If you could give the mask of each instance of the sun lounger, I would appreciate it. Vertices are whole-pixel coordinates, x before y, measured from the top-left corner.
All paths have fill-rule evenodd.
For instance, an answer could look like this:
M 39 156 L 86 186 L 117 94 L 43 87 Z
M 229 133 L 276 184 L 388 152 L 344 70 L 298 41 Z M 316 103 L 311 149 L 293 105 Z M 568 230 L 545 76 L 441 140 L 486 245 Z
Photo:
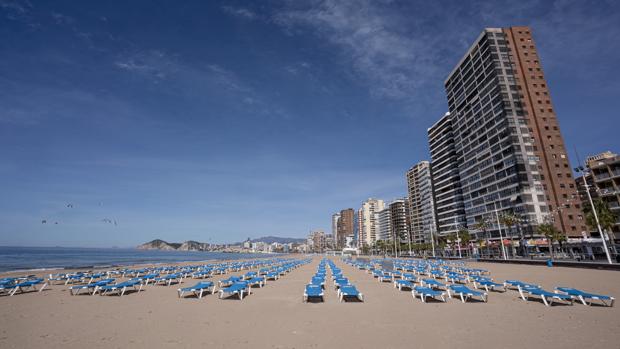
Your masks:
M 409 281 L 414 283 L 417 282 L 417 277 L 412 273 L 403 273 L 402 278 L 404 280 Z
M 441 291 L 434 290 L 430 288 L 426 287 L 414 286 L 411 292 L 414 299 L 419 295 L 422 302 L 425 303 L 427 298 L 430 297 L 437 299 L 438 297 L 444 302 L 446 302 L 445 296 L 445 292 Z
M 222 288 L 228 287 L 237 282 L 242 281 L 242 278 L 239 276 L 230 276 L 229 278 L 225 279 L 219 280 L 219 287 Z
M 404 288 L 413 289 L 414 285 L 412 282 L 406 280 L 398 279 L 400 280 L 395 280 L 393 284 L 394 284 L 394 288 L 398 288 L 400 292 Z
M 102 295 L 114 293 L 118 294 L 119 296 L 123 296 L 127 290 L 127 289 L 131 288 L 140 292 L 143 285 L 140 279 L 130 279 L 130 280 L 118 283 L 111 285 L 103 285 L 95 289 Z
M 349 285 L 349 280 L 346 278 L 339 278 L 334 280 L 334 285 L 336 289 L 340 288 L 344 286 Z
M 247 281 L 250 287 L 256 286 L 257 285 L 261 288 L 264 286 L 265 282 L 265 278 L 263 277 L 256 276 L 248 280 Z
M 524 288 L 522 287 L 540 288 L 540 286 L 539 285 L 522 282 L 518 280 L 506 280 L 504 283 L 504 287 L 507 289 L 511 288 L 517 290 L 521 287 Z
M 346 297 L 355 297 L 361 301 L 363 301 L 363 294 L 357 290 L 355 286 L 351 285 L 347 285 L 339 288 L 338 291 L 339 300 L 342 302 L 345 298 Z
M 567 302 L 571 305 L 573 304 L 573 297 L 569 295 L 551 292 L 545 290 L 540 287 L 523 287 L 519 286 L 519 293 L 522 299 L 528 301 L 530 296 L 535 296 L 540 298 L 547 307 L 553 304 L 555 300 Z
M 154 280 L 156 285 L 164 285 L 169 286 L 173 283 L 182 283 L 183 277 L 181 273 L 172 273 L 174 274 L 169 274 L 162 277 L 155 278 Z
M 315 299 L 317 298 L 321 300 L 322 301 L 324 301 L 324 295 L 323 290 L 321 286 L 312 284 L 308 284 L 305 288 L 303 296 L 303 302 L 307 302 L 309 298 Z
M 31 290 L 41 292 L 47 285 L 42 278 L 33 279 L 21 280 L 11 284 L 4 285 L 5 290 L 10 290 L 8 295 L 12 296 L 16 294 L 17 292 L 24 293 Z M 36 287 L 41 284 L 40 288 Z
M 201 299 L 204 292 L 210 292 L 212 295 L 215 291 L 215 287 L 213 282 L 209 281 L 201 281 L 194 285 L 195 286 L 180 288 L 178 290 L 178 297 L 182 298 L 185 292 L 191 292 L 199 299 Z
M 77 295 L 83 290 L 87 290 L 87 292 L 94 295 L 94 294 L 98 288 L 99 287 L 107 285 L 115 281 L 115 279 L 111 278 L 109 279 L 105 279 L 101 280 L 91 283 L 80 285 L 69 286 L 69 290 L 71 295 Z
M 435 279 L 430 278 L 426 278 L 426 279 L 421 280 L 421 284 L 424 286 L 434 289 L 441 288 L 446 289 L 446 285 L 440 282 Z
M 270 272 L 266 274 L 266 280 L 274 280 L 274 281 L 279 279 L 279 273 L 277 272 Z
M 488 290 L 492 290 L 495 291 L 501 288 L 505 293 L 506 289 L 506 288 L 505 284 L 496 283 L 490 280 L 486 279 L 475 279 L 473 282 L 474 288 L 478 289 L 482 286 L 486 291 L 487 292 L 491 292 Z
M 613 307 L 614 302 L 615 298 L 610 296 L 604 295 L 595 294 L 582 291 L 578 289 L 566 287 L 556 287 L 556 291 L 558 291 L 571 296 L 575 297 L 581 301 L 585 305 L 592 305 L 591 301 L 589 303 L 585 300 L 591 299 L 589 300 L 598 300 L 604 305 L 611 307 Z
M 220 299 L 224 297 L 224 294 L 228 295 L 229 297 L 233 295 L 238 295 L 241 301 L 243 299 L 244 295 L 249 294 L 251 293 L 251 289 L 246 281 L 239 281 L 234 283 L 228 287 L 219 290 L 219 297 Z
M 379 282 L 385 282 L 385 281 L 389 282 L 393 280 L 392 274 L 391 272 L 387 272 L 383 271 L 378 277 Z
M 487 302 L 487 294 L 488 293 L 469 289 L 468 287 L 461 285 L 450 285 L 447 289 L 448 294 L 449 298 L 452 298 L 452 293 L 460 296 L 462 302 L 465 303 L 469 298 L 474 297 L 480 297 L 483 302 Z

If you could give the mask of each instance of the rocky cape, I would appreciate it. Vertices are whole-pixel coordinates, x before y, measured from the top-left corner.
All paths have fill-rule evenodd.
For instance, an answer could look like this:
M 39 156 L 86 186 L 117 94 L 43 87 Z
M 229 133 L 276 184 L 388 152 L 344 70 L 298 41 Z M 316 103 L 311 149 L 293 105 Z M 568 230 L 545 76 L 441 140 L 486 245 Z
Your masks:
M 208 250 L 209 244 L 205 243 L 201 243 L 196 241 L 186 241 L 182 243 L 170 243 L 160 239 L 157 239 L 137 246 L 138 249 L 151 250 L 167 250 L 190 251 L 204 251 Z

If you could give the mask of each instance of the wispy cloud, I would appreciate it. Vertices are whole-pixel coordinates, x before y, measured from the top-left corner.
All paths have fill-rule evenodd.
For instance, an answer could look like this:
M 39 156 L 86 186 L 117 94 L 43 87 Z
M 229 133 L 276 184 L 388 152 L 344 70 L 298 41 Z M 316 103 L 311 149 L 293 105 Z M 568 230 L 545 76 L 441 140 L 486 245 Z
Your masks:
M 60 25 L 69 25 L 74 23 L 75 19 L 73 17 L 60 13 L 56 12 L 52 12 L 51 15 L 55 22 Z
M 250 20 L 256 19 L 258 16 L 255 12 L 247 8 L 241 7 L 226 6 L 222 6 L 222 10 L 226 13 L 234 16 L 239 17 Z
M 340 49 L 345 63 L 351 65 L 354 77 L 358 78 L 368 86 L 373 95 L 398 99 L 409 98 L 412 92 L 424 85 L 428 77 L 436 74 L 437 66 L 427 44 L 429 38 L 425 35 L 413 35 L 402 30 L 402 17 L 390 10 L 386 10 L 381 2 L 369 1 L 358 2 L 326 0 L 313 2 L 309 5 L 300 6 L 294 3 L 275 13 L 274 22 L 280 25 L 293 35 L 304 29 L 309 29 Z
M 20 22 L 26 24 L 32 28 L 36 28 L 40 25 L 35 22 L 31 14 L 33 6 L 28 0 L 0 0 L 0 13 L 8 20 Z
M 133 73 L 139 74 L 150 79 L 155 82 L 158 82 L 173 73 L 177 70 L 177 64 L 174 60 L 174 58 L 159 50 L 142 50 L 128 55 L 124 55 L 114 62 L 114 65 L 120 69 Z

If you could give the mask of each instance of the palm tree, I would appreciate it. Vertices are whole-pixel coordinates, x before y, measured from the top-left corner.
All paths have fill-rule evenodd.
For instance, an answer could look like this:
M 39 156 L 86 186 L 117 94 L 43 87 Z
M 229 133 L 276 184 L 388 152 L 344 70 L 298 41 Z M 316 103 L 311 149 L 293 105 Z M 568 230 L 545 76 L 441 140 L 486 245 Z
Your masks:
M 470 248 L 469 243 L 471 242 L 472 238 L 472 237 L 468 229 L 464 228 L 461 228 L 459 231 L 459 235 L 462 245 L 463 243 L 466 247 L 467 245 L 467 252 L 468 256 L 471 255 L 470 252 Z
M 609 236 L 618 219 L 617 215 L 611 211 L 607 203 L 601 199 L 594 200 L 594 206 L 596 210 L 601 227 L 608 236 Z M 584 212 L 586 215 L 586 221 L 587 225 L 593 229 L 597 229 L 596 219 L 595 218 L 591 206 L 584 206 Z
M 487 217 L 482 216 L 480 220 L 474 224 L 474 228 L 483 232 L 484 237 L 486 240 L 486 244 L 487 254 L 490 258 L 490 253 L 489 238 L 487 234 L 487 230 L 491 227 L 491 223 Z
M 453 254 L 455 244 L 456 244 L 457 237 L 456 233 L 451 233 L 446 236 L 446 240 L 450 241 L 450 248 L 452 252 L 451 253 Z
M 510 236 L 511 241 L 512 239 L 512 232 L 511 234 L 512 227 L 516 225 L 519 221 L 519 217 L 513 213 L 511 212 L 506 212 L 500 216 L 500 223 L 504 225 L 507 229 L 507 232 L 506 237 Z M 514 254 L 514 245 L 512 245 L 513 247 L 513 256 Z
M 539 234 L 544 235 L 547 239 L 549 247 L 550 255 L 550 256 L 552 260 L 554 259 L 553 248 L 553 241 L 557 239 L 558 237 L 559 232 L 553 224 L 549 223 L 543 223 L 539 225 L 538 224 L 537 230 Z

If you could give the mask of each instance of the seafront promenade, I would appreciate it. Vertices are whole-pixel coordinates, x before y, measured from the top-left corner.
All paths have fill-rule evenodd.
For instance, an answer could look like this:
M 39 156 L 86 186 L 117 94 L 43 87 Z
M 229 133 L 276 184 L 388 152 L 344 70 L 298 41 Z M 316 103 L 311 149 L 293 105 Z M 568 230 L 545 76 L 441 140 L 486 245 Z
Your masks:
M 516 291 L 490 292 L 487 303 L 477 302 L 462 303 L 453 298 L 444 303 L 424 303 L 413 299 L 410 292 L 398 291 L 389 283 L 380 283 L 370 274 L 346 264 L 334 256 L 333 261 L 364 295 L 364 302 L 339 302 L 328 273 L 324 303 L 302 303 L 303 289 L 315 272 L 321 258 L 317 256 L 311 262 L 293 270 L 277 281 L 269 282 L 242 300 L 236 298 L 218 299 L 217 293 L 199 298 L 177 298 L 177 286 L 147 286 L 140 292 L 135 292 L 122 296 L 70 295 L 66 285 L 54 285 L 40 293 L 27 293 L 0 297 L 0 347 L 5 348 L 125 348 L 194 347 L 227 348 L 373 348 L 449 347 L 474 348 L 489 346 L 507 348 L 575 348 L 579 347 L 618 348 L 620 341 L 619 307 L 584 306 L 580 304 L 546 307 L 540 301 L 522 301 Z M 495 280 L 515 279 L 538 284 L 550 290 L 557 286 L 569 286 L 618 297 L 620 293 L 620 272 L 569 268 L 481 263 L 467 263 L 470 267 L 487 269 Z M 242 275 L 247 270 L 213 277 L 209 280 L 215 282 L 233 275 Z M 196 280 L 186 280 L 181 286 L 190 286 Z

